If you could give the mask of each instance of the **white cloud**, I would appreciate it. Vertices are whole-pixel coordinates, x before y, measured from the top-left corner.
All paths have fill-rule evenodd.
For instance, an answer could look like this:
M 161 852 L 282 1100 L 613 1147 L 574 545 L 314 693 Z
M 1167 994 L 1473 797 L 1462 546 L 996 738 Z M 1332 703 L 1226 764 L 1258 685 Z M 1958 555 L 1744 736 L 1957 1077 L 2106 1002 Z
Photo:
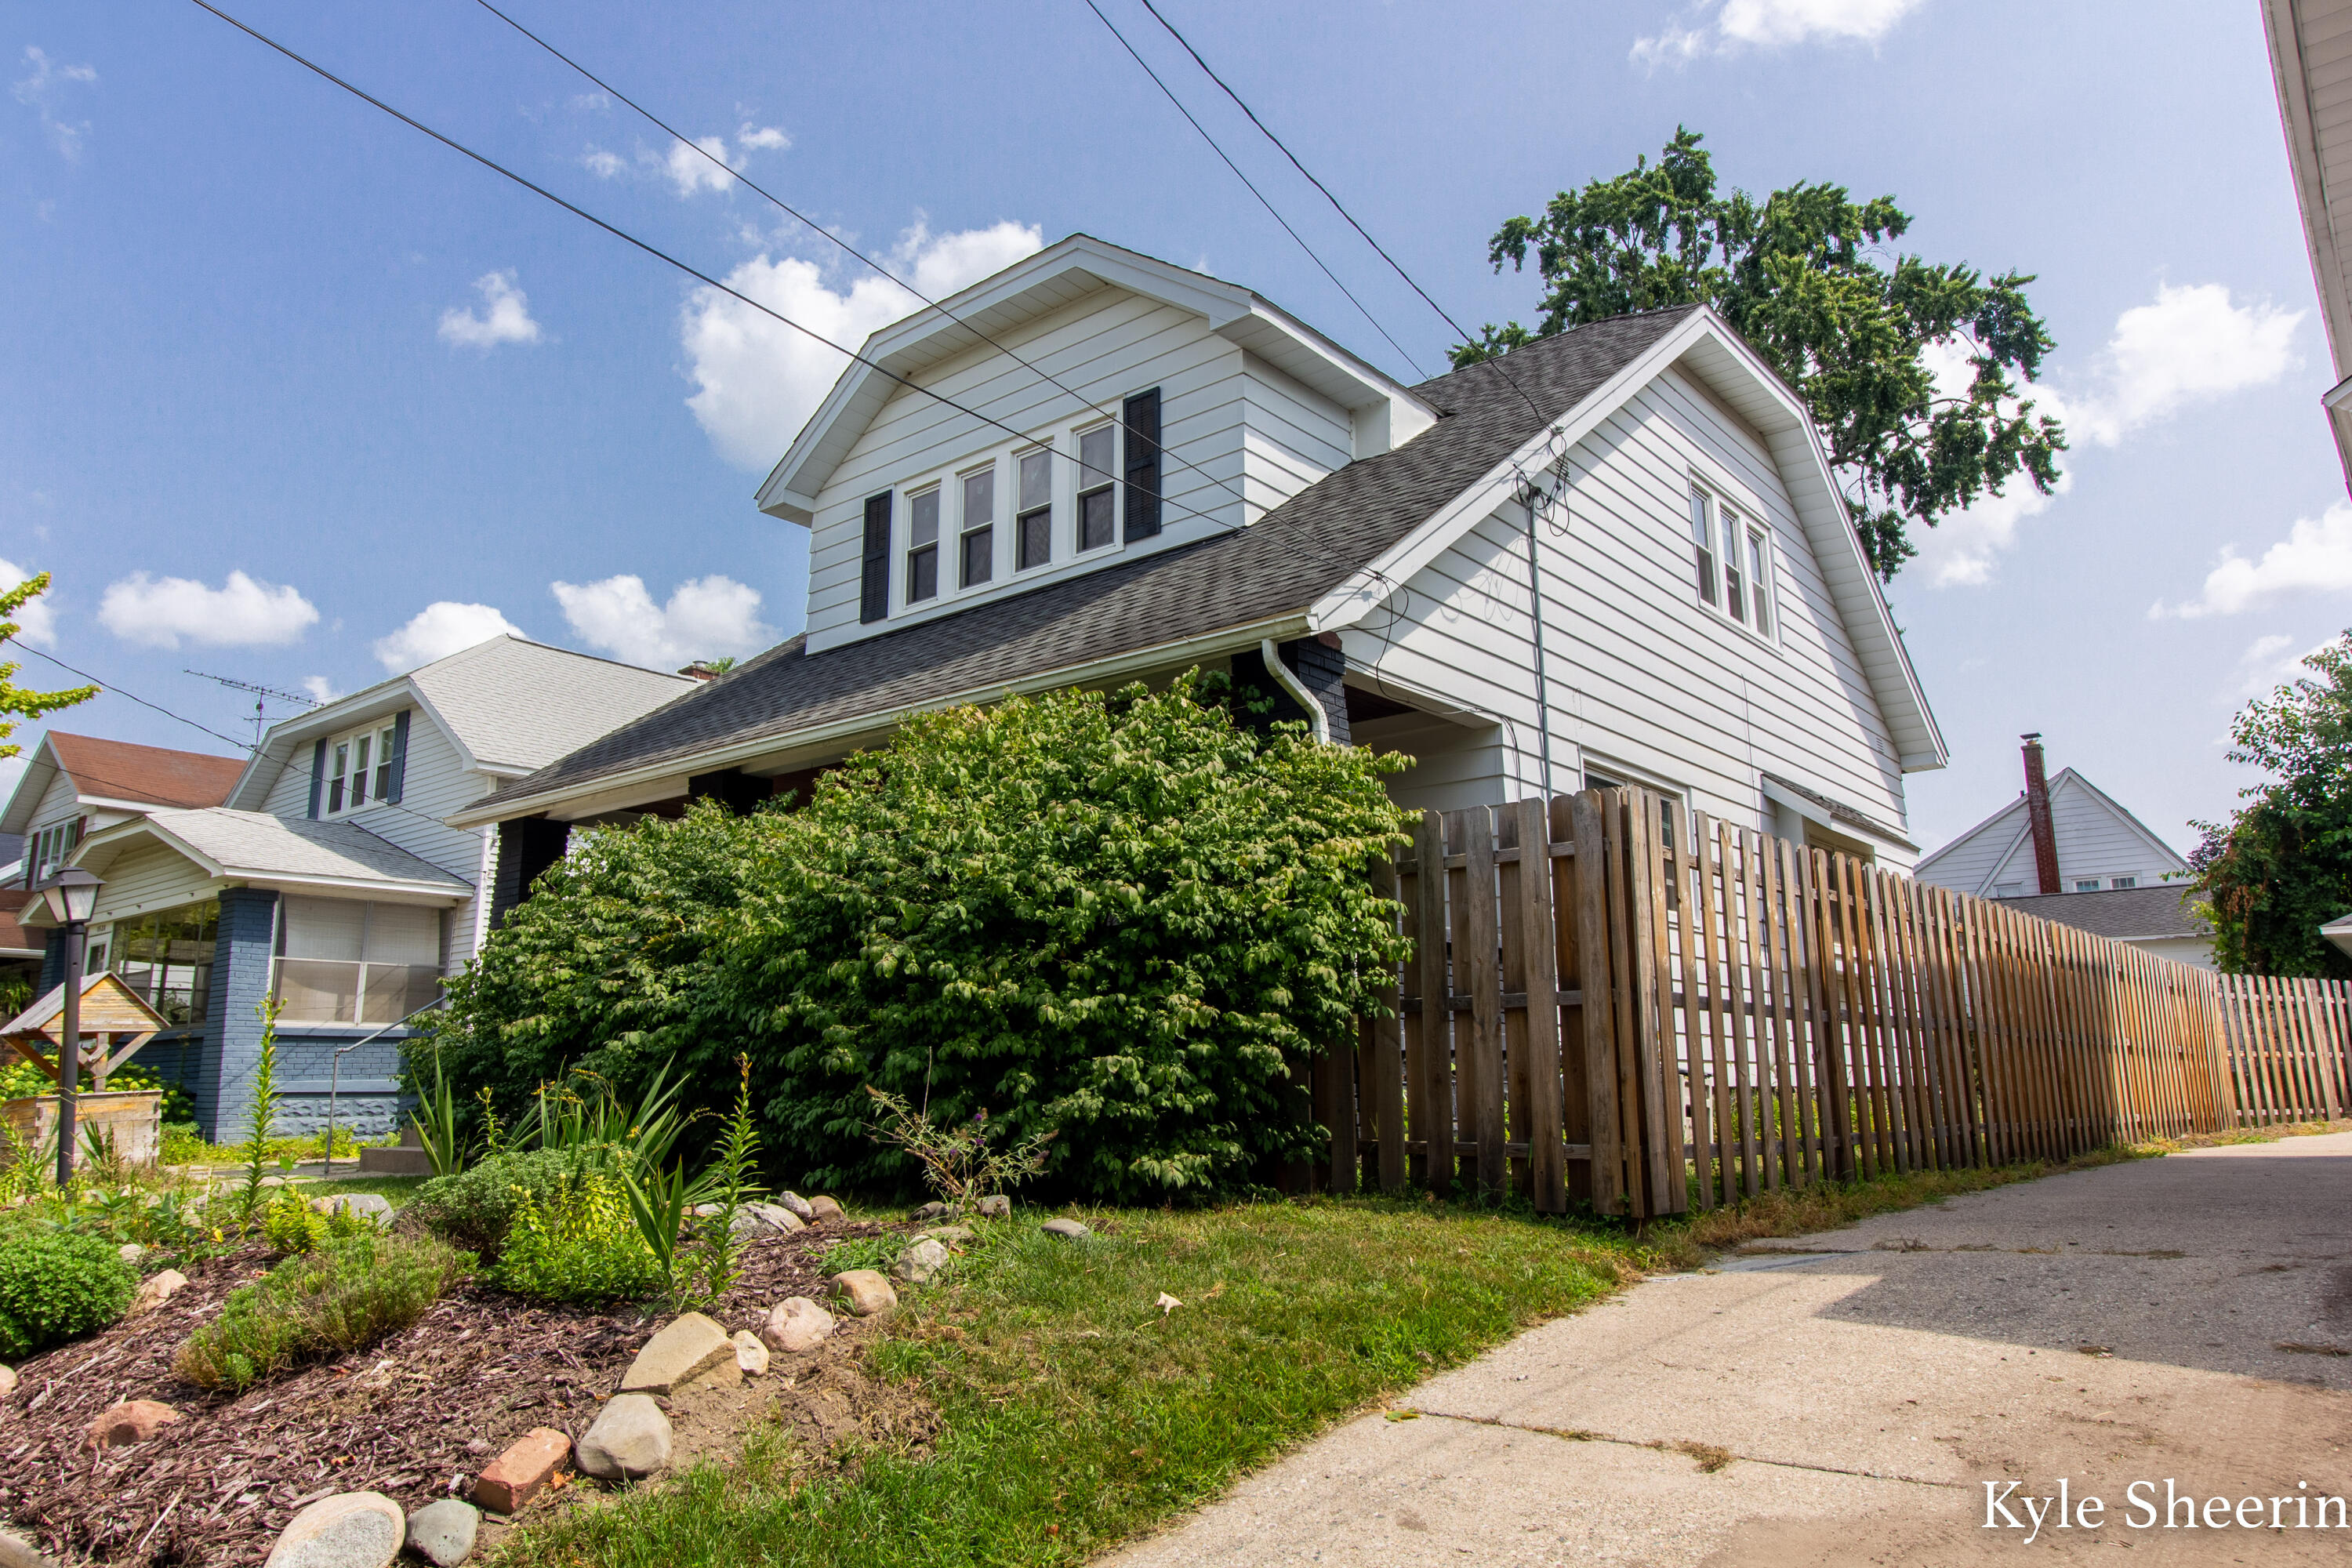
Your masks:
M 1698 14 L 1693 26 L 1670 21 L 1659 33 L 1637 38 L 1630 53 L 1634 61 L 1654 68 L 1662 64 L 1681 65 L 1704 53 L 1729 53 L 1748 47 L 1780 47 L 1815 41 L 1876 43 L 1923 0 L 1726 0 L 1713 16 Z
M 2281 685 L 2303 675 L 2305 660 L 2334 646 L 2336 639 L 2331 638 L 2300 651 L 2289 653 L 2297 640 L 2285 635 L 2273 634 L 2259 637 L 2242 652 L 2234 671 L 2242 698 L 2267 696 Z
M 1933 527 L 1911 531 L 1917 555 L 1906 570 L 1925 574 L 1932 587 L 1983 585 L 1991 580 L 1999 557 L 2013 546 L 2020 524 L 2047 510 L 2053 500 L 2072 488 L 2072 469 L 2063 472 L 2051 495 L 2042 494 L 2024 477 L 2012 478 L 2000 496 L 1987 496 L 1962 511 L 1948 515 Z
M 32 598 L 14 614 L 15 623 L 20 627 L 17 638 L 29 644 L 54 646 L 57 635 L 55 609 L 45 595 Z M 5 559 L 0 559 L 0 592 L 15 588 L 33 574 Z
M 2320 519 L 2299 519 L 2292 525 L 2287 538 L 2269 546 L 2259 559 L 2247 559 L 2233 545 L 2227 547 L 2207 576 L 2199 597 L 2170 607 L 2160 602 L 2150 606 L 2147 618 L 2201 618 L 2258 609 L 2305 594 L 2352 591 L 2352 503 L 2338 500 Z
M 322 706 L 336 700 L 342 694 L 334 689 L 328 678 L 321 676 L 311 676 L 303 678 L 301 684 L 305 691 L 315 703 Z
M 318 610 L 292 585 L 270 585 L 234 569 L 218 590 L 199 581 L 176 577 L 153 578 L 142 570 L 110 584 L 101 599 L 98 619 L 121 640 L 147 646 L 176 649 L 184 637 L 195 644 L 215 646 L 270 646 L 296 642 L 320 617 Z
M 480 604 L 438 601 L 425 607 L 398 630 L 373 643 L 372 652 L 387 671 L 397 675 L 501 635 L 525 635 L 494 607 Z
M 627 166 L 625 161 L 611 152 L 591 145 L 583 158 L 583 166 L 599 178 L 611 179 L 624 172 Z
M 527 296 L 515 286 L 515 271 L 509 269 L 485 274 L 474 283 L 486 303 L 480 313 L 451 308 L 442 312 L 437 334 L 450 344 L 486 350 L 503 342 L 538 342 L 542 330 L 529 313 Z
M 574 634 L 592 646 L 628 663 L 671 669 L 698 659 L 727 656 L 744 657 L 773 643 L 775 633 L 757 618 L 762 596 L 750 586 L 716 574 L 679 584 L 664 605 L 656 606 L 641 577 L 626 574 L 583 585 L 559 582 L 551 585 Z
M 2274 382 L 2297 363 L 2293 339 L 2305 312 L 2285 310 L 2263 300 L 2234 304 L 2227 286 L 2210 283 L 2189 286 L 2159 285 L 2156 301 L 2123 311 L 2100 360 L 2101 383 L 2092 394 L 2069 402 L 2063 413 L 2071 438 L 2113 447 L 2130 434 L 2193 405 Z
M 58 117 L 58 101 L 70 87 L 95 83 L 98 75 L 90 66 L 64 66 L 54 63 L 40 47 L 28 46 L 23 56 L 32 73 L 12 84 L 12 93 L 20 103 L 37 110 L 44 131 L 59 153 L 69 162 L 78 161 L 90 128 L 89 121 L 69 121 Z
M 724 137 L 709 136 L 697 139 L 691 146 L 681 141 L 671 143 L 663 169 L 681 198 L 689 197 L 704 189 L 721 192 L 734 184 L 734 176 Z
M 746 469 L 764 470 L 775 461 L 848 363 L 846 357 L 719 290 L 702 287 L 689 296 L 682 316 L 681 338 L 698 390 L 687 402 L 723 458 Z M 866 275 L 837 293 L 817 264 L 791 256 L 772 260 L 765 254 L 739 266 L 725 279 L 729 287 L 843 346 L 856 348 L 869 333 L 919 308 L 921 301 L 893 279 Z M 931 299 L 941 299 L 1040 249 L 1043 238 L 1037 227 L 1007 221 L 984 228 L 932 237 L 921 224 L 908 231 L 889 258 L 893 269 Z
M 730 148 L 728 138 L 716 134 L 694 138 L 691 143 L 674 138 L 661 153 L 639 145 L 634 163 L 609 150 L 590 142 L 581 161 L 599 179 L 613 179 L 634 170 L 644 176 L 667 178 L 681 200 L 705 191 L 722 192 L 731 187 L 754 151 L 784 151 L 793 144 L 790 136 L 780 128 L 742 122 Z

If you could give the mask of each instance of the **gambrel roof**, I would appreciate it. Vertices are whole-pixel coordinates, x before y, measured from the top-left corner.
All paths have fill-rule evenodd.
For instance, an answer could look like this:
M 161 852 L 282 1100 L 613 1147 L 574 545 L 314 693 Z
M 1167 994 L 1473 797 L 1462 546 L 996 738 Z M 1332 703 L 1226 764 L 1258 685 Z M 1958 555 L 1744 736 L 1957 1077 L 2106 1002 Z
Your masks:
M 458 826 L 531 814 L 554 804 L 690 772 L 723 770 L 775 750 L 862 733 L 903 712 L 1122 675 L 1355 624 L 1431 556 L 1509 497 L 1548 445 L 1571 444 L 1649 381 L 1677 363 L 1703 377 L 1761 434 L 1790 477 L 1798 512 L 1906 768 L 1941 766 L 1944 747 L 1801 404 L 1710 310 L 1684 307 L 1595 321 L 1409 389 L 1412 399 L 1438 411 L 1436 423 L 1392 449 L 1349 463 L 1294 495 L 1245 529 L 1117 564 L 812 655 L 797 637 L 636 722 L 617 729 L 450 820 Z M 766 505 L 787 485 L 802 458 L 788 458 L 761 492 Z

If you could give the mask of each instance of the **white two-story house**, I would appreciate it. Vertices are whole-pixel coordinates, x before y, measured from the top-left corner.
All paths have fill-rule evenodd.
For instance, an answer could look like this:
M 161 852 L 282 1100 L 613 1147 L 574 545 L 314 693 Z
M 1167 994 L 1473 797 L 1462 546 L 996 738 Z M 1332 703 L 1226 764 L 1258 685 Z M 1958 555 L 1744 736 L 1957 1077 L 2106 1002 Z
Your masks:
M 1402 805 L 1454 809 L 1605 783 L 1640 783 L 1737 823 L 1909 866 L 1905 774 L 1943 765 L 1944 747 L 1801 400 L 1717 316 L 1695 306 L 1600 321 L 1418 385 L 1402 385 L 1247 289 L 1077 235 L 873 336 L 758 491 L 761 510 L 810 536 L 805 631 L 635 723 L 624 725 L 451 819 L 498 829 L 520 858 L 543 863 L 574 823 L 613 821 L 706 795 L 740 805 L 790 787 L 887 735 L 908 711 L 1210 667 L 1280 689 L 1288 710 L 1331 741 L 1399 750 L 1417 759 L 1391 786 Z
M 190 1092 L 208 1137 L 236 1137 L 249 1104 L 265 997 L 278 999 L 278 1131 L 309 1131 L 323 1122 L 331 1089 L 339 1122 L 370 1133 L 393 1125 L 403 1021 L 438 999 L 444 977 L 467 962 L 481 941 L 501 881 L 539 867 L 499 866 L 496 834 L 450 826 L 446 817 L 620 724 L 695 689 L 697 680 L 500 636 L 273 726 L 216 806 L 152 806 L 80 836 L 69 859 L 103 879 L 89 941 L 91 967 L 118 969 L 138 988 L 154 966 L 202 947 L 201 994 L 141 1059 L 173 1074 Z

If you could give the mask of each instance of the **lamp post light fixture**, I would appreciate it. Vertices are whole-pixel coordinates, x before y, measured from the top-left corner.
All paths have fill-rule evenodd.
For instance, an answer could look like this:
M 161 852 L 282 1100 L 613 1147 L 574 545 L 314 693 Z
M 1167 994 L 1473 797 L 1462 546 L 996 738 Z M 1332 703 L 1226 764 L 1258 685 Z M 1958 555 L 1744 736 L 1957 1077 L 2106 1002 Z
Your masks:
M 61 1190 L 69 1184 L 72 1175 L 79 1064 L 79 998 L 87 924 L 93 914 L 101 879 L 83 868 L 68 866 L 58 871 L 38 889 L 49 913 L 66 933 L 66 958 L 60 1045 L 58 1056 L 59 1102 L 58 1127 L 57 1181 Z

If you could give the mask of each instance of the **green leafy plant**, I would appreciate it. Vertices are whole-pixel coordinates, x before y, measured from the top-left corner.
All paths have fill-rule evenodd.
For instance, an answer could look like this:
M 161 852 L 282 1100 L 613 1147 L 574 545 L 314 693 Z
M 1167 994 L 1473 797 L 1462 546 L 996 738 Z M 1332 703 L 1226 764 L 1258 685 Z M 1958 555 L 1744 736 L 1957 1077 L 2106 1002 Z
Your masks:
M 329 1214 L 321 1214 L 295 1188 L 284 1188 L 262 1211 L 264 1238 L 275 1252 L 289 1256 L 310 1252 L 336 1240 L 356 1236 L 373 1223 L 340 1206 Z
M 22 747 L 8 741 L 19 718 L 37 718 L 91 699 L 101 689 L 96 684 L 44 693 L 15 685 L 12 680 L 21 667 L 16 662 L 0 663 L 0 760 L 18 755 Z M 16 615 L 35 598 L 47 592 L 51 584 L 50 573 L 37 573 L 0 593 L 0 645 L 18 636 L 22 628 Z
M 243 1147 L 245 1176 L 238 1200 L 240 1215 L 249 1220 L 261 1201 L 267 1163 L 271 1157 L 271 1131 L 275 1123 L 277 1095 L 275 1081 L 276 1024 L 284 1004 L 275 994 L 257 1005 L 256 1011 L 263 1025 L 253 1079 L 247 1140 Z
M 734 1227 L 744 1205 L 763 1191 L 755 1179 L 760 1142 L 751 1108 L 751 1065 L 748 1057 L 738 1055 L 739 1091 L 735 1104 L 725 1122 L 718 1154 L 703 1179 L 709 1212 L 699 1218 L 698 1258 L 703 1299 L 713 1302 L 724 1296 L 740 1274 L 743 1241 Z
M 856 1269 L 887 1270 L 895 1264 L 911 1238 L 904 1234 L 887 1233 L 882 1235 L 845 1238 L 827 1245 L 823 1256 L 823 1268 L 829 1274 Z
M 242 1390 L 301 1363 L 335 1352 L 359 1351 L 411 1324 L 473 1267 L 472 1258 L 431 1237 L 378 1234 L 373 1228 L 279 1263 L 264 1279 L 231 1293 L 218 1317 L 197 1330 L 177 1351 L 173 1367 L 180 1376 L 207 1390 Z
M 579 1179 L 581 1173 L 599 1163 L 591 1151 L 558 1149 L 509 1152 L 475 1163 L 454 1174 L 435 1177 L 421 1185 L 401 1216 L 407 1227 L 426 1229 L 456 1245 L 489 1256 L 502 1248 L 519 1212 L 528 1201 L 548 1202 Z
M 670 1279 L 637 1230 L 615 1174 L 591 1166 L 545 1197 L 527 1194 L 520 1204 L 490 1280 L 500 1288 L 527 1298 L 580 1304 L 648 1298 L 667 1292 Z
M 1701 135 L 1680 127 L 1654 166 L 1641 158 L 1632 171 L 1554 195 L 1539 216 L 1508 218 L 1491 237 L 1488 258 L 1496 269 L 1535 262 L 1544 289 L 1538 328 L 1486 326 L 1480 340 L 1452 351 L 1457 367 L 1494 358 L 1542 336 L 1624 313 L 1695 303 L 1711 305 L 1806 402 L 1832 463 L 1846 481 L 1848 505 L 1867 555 L 1887 579 L 1916 552 L 1907 527 L 1935 522 L 2018 480 L 2051 494 L 2066 442 L 2059 423 L 2023 396 L 2053 343 L 2023 291 L 2033 277 L 2015 271 L 1997 275 L 1888 250 L 1913 221 L 1888 195 L 1856 204 L 1842 185 L 1801 182 L 1759 201 L 1743 190 L 1721 195 Z M 1931 350 L 1961 356 L 1969 373 L 1965 385 L 1948 386 L 1935 374 Z
M 666 1289 L 674 1299 L 681 1295 L 681 1237 L 688 1215 L 697 1196 L 682 1162 L 666 1171 L 658 1167 L 634 1167 L 622 1172 L 623 1192 L 640 1238 L 657 1265 Z
M 115 1245 L 100 1235 L 61 1227 L 12 1237 L 0 1243 L 0 1358 L 11 1363 L 114 1323 L 127 1309 L 138 1284 L 138 1272 L 117 1255 Z
M 430 1056 L 430 1084 L 419 1092 L 419 1105 L 411 1117 L 436 1177 L 452 1177 L 466 1169 L 467 1151 L 456 1096 L 437 1051 Z
M 1048 1144 L 1055 1134 L 1052 1129 L 1036 1129 L 1005 1147 L 991 1149 L 987 1110 L 977 1110 L 969 1121 L 942 1127 L 900 1098 L 869 1086 L 877 1119 L 873 1137 L 904 1150 L 916 1161 L 930 1191 L 959 1215 L 970 1215 L 983 1196 L 1004 1192 L 1045 1170 Z
M 449 1072 L 513 1105 L 572 1063 L 627 1091 L 674 1061 L 697 1110 L 717 1110 L 726 1063 L 751 1057 L 761 1138 L 816 1187 L 902 1189 L 920 1179 L 912 1155 L 871 1141 L 870 1083 L 951 1126 L 989 1107 L 992 1140 L 1009 1146 L 1055 1128 L 1046 1184 L 1109 1202 L 1199 1201 L 1247 1189 L 1325 1146 L 1302 1089 L 1307 1060 L 1352 1042 L 1403 951 L 1392 903 L 1375 895 L 1364 869 L 1402 825 L 1381 782 L 1402 760 L 1314 742 L 1297 724 L 1261 731 L 1234 720 L 1217 677 L 1186 677 L 1162 691 L 1065 692 L 910 718 L 890 742 L 822 777 L 804 808 L 731 816 L 713 806 L 590 833 L 494 933 L 432 1029 Z

